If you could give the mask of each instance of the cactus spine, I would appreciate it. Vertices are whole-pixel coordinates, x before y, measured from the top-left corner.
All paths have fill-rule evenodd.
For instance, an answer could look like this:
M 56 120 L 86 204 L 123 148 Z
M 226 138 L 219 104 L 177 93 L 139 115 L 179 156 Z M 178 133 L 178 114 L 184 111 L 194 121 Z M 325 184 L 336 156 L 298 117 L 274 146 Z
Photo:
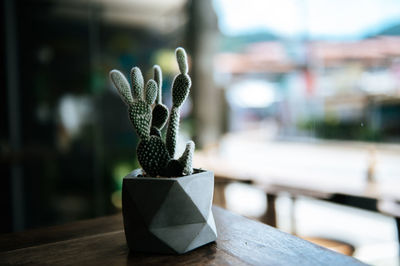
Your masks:
M 137 154 L 139 162 L 147 176 L 176 176 L 189 175 L 193 173 L 192 162 L 192 158 L 194 150 L 194 145 L 193 141 L 189 141 L 183 154 L 178 160 L 174 159 L 179 128 L 180 108 L 188 96 L 191 85 L 191 80 L 188 74 L 188 65 L 186 51 L 182 48 L 176 48 L 176 56 L 180 72 L 175 78 L 172 87 L 172 98 L 173 104 L 170 113 L 167 107 L 162 103 L 162 73 L 160 67 L 156 65 L 153 67 L 154 77 L 147 82 L 145 87 L 143 76 L 140 69 L 137 67 L 132 68 L 130 75 L 132 83 L 132 89 L 124 75 L 119 70 L 112 70 L 109 77 L 117 89 L 123 101 L 127 104 L 129 117 L 136 132 L 140 139 L 137 149 Z M 162 138 L 161 130 L 165 125 L 168 119 L 168 124 L 165 143 Z

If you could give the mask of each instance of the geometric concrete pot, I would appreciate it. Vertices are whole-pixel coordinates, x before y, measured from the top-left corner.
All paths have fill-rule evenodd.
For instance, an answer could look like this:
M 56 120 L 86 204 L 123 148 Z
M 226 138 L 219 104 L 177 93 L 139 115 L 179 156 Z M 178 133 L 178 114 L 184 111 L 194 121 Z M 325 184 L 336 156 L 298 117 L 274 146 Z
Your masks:
M 138 169 L 123 178 L 122 199 L 122 205 L 125 234 L 128 246 L 132 251 L 171 254 L 181 254 L 216 240 L 217 233 L 213 215 L 211 210 L 214 185 L 214 177 L 212 172 L 194 169 L 194 174 L 177 178 L 162 178 L 140 177 L 142 170 Z

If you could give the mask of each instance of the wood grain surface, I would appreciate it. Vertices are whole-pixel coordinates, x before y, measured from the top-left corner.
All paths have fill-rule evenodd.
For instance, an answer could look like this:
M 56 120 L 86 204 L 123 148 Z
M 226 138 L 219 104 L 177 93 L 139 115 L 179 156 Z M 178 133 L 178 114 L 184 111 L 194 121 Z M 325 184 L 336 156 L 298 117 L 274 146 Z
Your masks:
M 121 214 L 59 226 L 0 236 L 0 265 L 132 265 L 236 265 L 364 265 L 361 262 L 351 257 L 345 256 L 316 245 L 263 224 L 232 213 L 218 207 L 212 207 L 218 231 L 218 237 L 217 241 L 182 255 L 165 255 L 132 253 L 127 249 L 123 228 Z

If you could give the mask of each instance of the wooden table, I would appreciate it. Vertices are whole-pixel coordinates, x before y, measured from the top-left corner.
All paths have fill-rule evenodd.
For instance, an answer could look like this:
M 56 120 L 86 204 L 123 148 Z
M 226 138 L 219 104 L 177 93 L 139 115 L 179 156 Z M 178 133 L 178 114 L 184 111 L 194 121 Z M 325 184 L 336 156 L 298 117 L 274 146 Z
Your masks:
M 13 265 L 30 264 L 39 265 L 123 265 L 129 264 L 140 265 L 288 265 L 365 265 L 352 257 L 345 256 L 313 244 L 264 224 L 251 220 L 214 206 L 213 211 L 218 232 L 218 238 L 216 242 L 206 245 L 186 254 L 174 256 L 170 255 L 144 254 L 130 253 L 126 245 L 121 214 L 58 226 L 17 233 L 0 235 L 0 265 Z

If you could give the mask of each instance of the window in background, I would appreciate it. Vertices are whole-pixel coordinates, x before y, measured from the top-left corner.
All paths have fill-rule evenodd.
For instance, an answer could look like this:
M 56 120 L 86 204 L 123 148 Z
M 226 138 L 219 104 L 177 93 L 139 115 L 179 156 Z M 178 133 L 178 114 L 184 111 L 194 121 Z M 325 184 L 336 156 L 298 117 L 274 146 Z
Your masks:
M 222 34 L 220 50 L 215 58 L 216 82 L 224 90 L 228 108 L 228 134 L 219 143 L 219 153 L 238 167 L 231 172 L 247 168 L 246 177 L 258 173 L 279 179 L 313 183 L 324 182 L 332 185 L 361 190 L 371 181 L 400 184 L 400 9 L 400 3 L 396 1 L 363 0 L 347 1 L 319 0 L 250 1 L 213 0 L 219 19 L 219 26 Z M 344 220 L 352 221 L 347 210 L 345 216 L 333 215 L 338 218 L 326 220 L 311 210 L 323 205 L 301 201 L 299 205 L 304 212 L 296 212 L 300 224 L 327 224 L 322 230 L 329 235 L 329 230 L 339 224 L 344 231 L 331 231 L 331 235 L 344 235 L 347 229 Z M 386 224 L 389 234 L 382 234 L 381 240 L 374 240 L 372 234 L 369 240 L 375 241 L 377 253 L 363 252 L 356 254 L 361 258 L 369 258 L 372 264 L 386 264 L 380 255 L 387 256 L 382 250 L 396 250 L 378 246 L 386 241 L 397 247 L 394 223 L 388 218 Z M 380 218 L 370 219 L 366 213 L 364 221 L 372 231 L 380 233 Z M 367 232 L 360 227 L 359 236 L 354 228 L 354 242 L 360 241 Z M 243 206 L 250 205 L 249 216 L 257 209 L 254 204 L 241 202 Z M 284 223 L 291 219 L 290 215 L 281 213 Z M 279 204 L 288 210 L 284 196 Z M 328 206 L 328 212 L 336 213 L 335 206 Z M 237 187 L 227 190 L 229 207 L 229 191 L 237 191 Z M 250 171 L 250 165 L 257 167 L 258 171 Z M 231 194 L 233 203 L 236 195 Z M 388 255 L 395 257 L 395 252 Z

